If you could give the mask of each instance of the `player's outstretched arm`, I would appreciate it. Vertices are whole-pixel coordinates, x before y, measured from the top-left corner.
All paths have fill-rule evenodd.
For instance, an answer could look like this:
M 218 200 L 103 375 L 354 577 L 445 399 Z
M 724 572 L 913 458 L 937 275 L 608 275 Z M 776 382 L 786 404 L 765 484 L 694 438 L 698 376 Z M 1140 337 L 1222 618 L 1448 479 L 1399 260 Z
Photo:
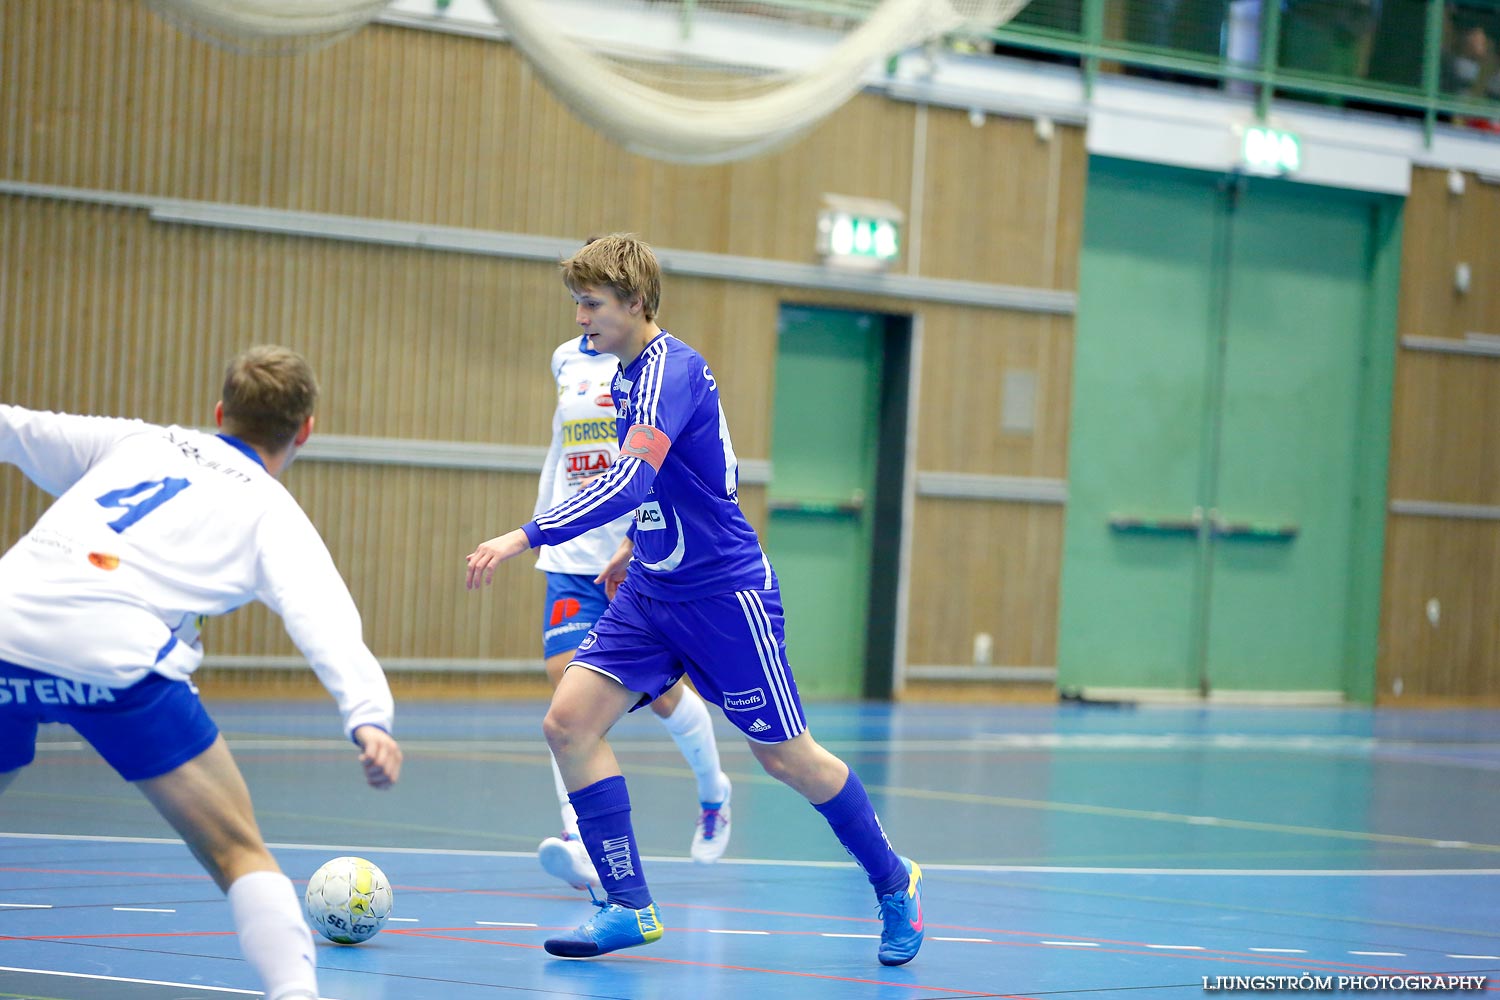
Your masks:
M 620 586 L 624 582 L 633 553 L 633 540 L 628 536 L 622 539 L 621 543 L 611 558 L 594 582 L 605 586 L 606 596 L 609 600 L 613 600 Z
M 531 543 L 523 529 L 517 529 L 482 543 L 466 558 L 467 566 L 466 589 L 473 590 L 491 583 L 500 563 L 530 549 Z
M 398 780 L 403 758 L 402 749 L 394 737 L 378 726 L 366 724 L 356 728 L 353 735 L 361 748 L 360 761 L 369 784 L 373 787 L 382 789 L 391 787 Z

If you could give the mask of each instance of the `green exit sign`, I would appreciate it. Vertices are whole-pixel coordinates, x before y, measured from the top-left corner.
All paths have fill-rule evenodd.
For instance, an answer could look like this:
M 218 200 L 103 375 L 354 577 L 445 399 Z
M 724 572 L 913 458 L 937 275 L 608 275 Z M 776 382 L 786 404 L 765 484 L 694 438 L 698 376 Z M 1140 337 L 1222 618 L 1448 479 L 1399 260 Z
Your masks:
M 860 269 L 877 269 L 886 267 L 899 257 L 903 213 L 893 204 L 868 200 L 826 196 L 825 204 L 818 217 L 817 236 L 817 251 L 826 263 Z
M 1295 134 L 1265 127 L 1256 126 L 1245 128 L 1242 146 L 1242 158 L 1249 168 L 1256 171 L 1283 173 L 1295 172 L 1301 168 L 1301 154 L 1300 141 Z

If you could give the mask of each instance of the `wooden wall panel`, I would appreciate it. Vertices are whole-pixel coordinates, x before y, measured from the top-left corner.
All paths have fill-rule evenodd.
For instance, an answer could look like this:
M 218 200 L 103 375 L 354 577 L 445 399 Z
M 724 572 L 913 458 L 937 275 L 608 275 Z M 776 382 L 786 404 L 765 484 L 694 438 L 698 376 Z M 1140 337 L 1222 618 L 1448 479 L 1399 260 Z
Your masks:
M 928 498 L 920 501 L 914 521 L 913 563 L 911 572 L 908 659 L 912 664 L 971 665 L 975 633 L 985 632 L 992 636 L 994 665 L 1045 666 L 1055 665 L 1063 514 L 1060 506 Z
M 924 471 L 1062 478 L 1066 472 L 1067 426 L 1070 407 L 1073 317 L 935 307 L 923 311 L 923 346 L 918 467 Z M 1004 376 L 1007 371 L 1034 373 L 1036 380 L 1035 428 L 1031 433 L 1007 432 L 1002 426 Z
M 1384 578 L 1381 652 L 1378 670 L 1379 702 L 1387 704 L 1426 699 L 1495 701 L 1500 695 L 1500 615 L 1496 614 L 1495 595 L 1500 592 L 1500 523 L 1480 521 L 1460 521 L 1395 515 L 1387 527 L 1387 571 Z M 1427 616 L 1430 601 L 1436 601 L 1436 622 Z
M 1500 426 L 1500 359 L 1405 350 L 1398 357 L 1393 409 L 1389 488 L 1392 498 L 1438 500 L 1453 503 L 1500 505 L 1500 450 L 1495 447 L 1495 429 Z
M 976 128 L 965 113 L 949 109 L 933 109 L 928 112 L 928 158 L 926 162 L 920 272 L 930 276 L 1046 288 L 1075 289 L 1086 164 L 1082 130 L 1057 128 L 1049 138 L 1040 138 L 1032 121 L 988 117 Z
M 1500 617 L 1494 612 L 1500 552 L 1500 522 L 1423 517 L 1392 512 L 1387 520 L 1377 697 L 1388 704 L 1411 698 L 1500 701 Z M 1500 506 L 1500 449 L 1496 449 L 1494 428 L 1500 425 L 1500 358 L 1398 349 L 1392 419 L 1388 493 L 1397 500 Z M 1463 194 L 1451 193 L 1447 170 L 1415 169 L 1405 213 L 1398 329 L 1402 335 L 1462 340 L 1470 333 L 1500 335 L 1500 243 L 1494 239 L 1494 220 L 1500 217 L 1500 187 L 1465 174 Z M 1461 294 L 1454 286 L 1455 267 L 1467 262 L 1472 274 L 1470 291 Z M 1427 618 L 1428 600 L 1437 601 L 1437 622 Z

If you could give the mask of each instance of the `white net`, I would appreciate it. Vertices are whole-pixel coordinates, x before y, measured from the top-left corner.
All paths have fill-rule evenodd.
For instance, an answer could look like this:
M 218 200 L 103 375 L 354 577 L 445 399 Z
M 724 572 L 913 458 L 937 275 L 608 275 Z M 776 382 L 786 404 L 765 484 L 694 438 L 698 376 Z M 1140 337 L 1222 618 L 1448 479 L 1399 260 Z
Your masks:
M 896 52 L 946 34 L 985 33 L 1014 16 L 1027 0 L 790 0 L 756 3 L 648 0 L 614 3 L 614 16 L 635 26 L 627 33 L 582 17 L 578 5 L 564 0 L 488 0 L 496 16 L 552 91 L 583 120 L 634 153 L 674 162 L 711 163 L 737 160 L 765 152 L 789 142 L 853 97 L 869 72 Z
M 481 0 L 546 84 L 582 120 L 634 153 L 673 162 L 712 163 L 741 159 L 777 148 L 801 134 L 855 95 L 873 69 L 896 53 L 946 35 L 984 34 L 1015 16 L 1028 0 L 766 0 L 756 3 L 719 0 Z M 338 39 L 376 18 L 391 0 L 145 0 L 158 14 L 194 35 L 238 51 L 265 53 L 303 51 Z
M 145 0 L 146 4 L 164 20 L 191 35 L 233 51 L 264 55 L 287 54 L 310 50 L 338 41 L 372 21 L 390 4 L 391 0 Z

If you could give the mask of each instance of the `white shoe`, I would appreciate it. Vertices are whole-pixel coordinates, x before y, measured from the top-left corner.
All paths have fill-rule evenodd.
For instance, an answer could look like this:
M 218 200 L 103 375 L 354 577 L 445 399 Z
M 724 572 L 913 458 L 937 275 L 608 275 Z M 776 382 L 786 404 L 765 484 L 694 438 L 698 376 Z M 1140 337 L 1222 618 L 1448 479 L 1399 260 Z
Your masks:
M 732 787 L 726 775 L 724 779 L 725 795 L 720 803 L 704 803 L 696 825 L 690 851 L 693 862 L 709 865 L 719 860 L 725 853 L 730 838 L 731 826 L 730 802 Z
M 601 882 L 582 840 L 565 834 L 562 838 L 554 837 L 545 839 L 538 847 L 538 859 L 544 871 L 579 890 L 601 887 Z

